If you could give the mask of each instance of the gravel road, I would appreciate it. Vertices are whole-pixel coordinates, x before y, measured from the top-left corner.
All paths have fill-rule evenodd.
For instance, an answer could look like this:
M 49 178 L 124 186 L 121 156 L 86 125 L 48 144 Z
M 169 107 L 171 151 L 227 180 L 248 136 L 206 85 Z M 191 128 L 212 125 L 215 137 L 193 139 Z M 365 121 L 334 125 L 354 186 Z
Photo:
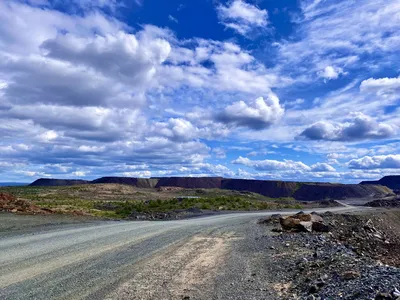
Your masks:
M 55 224 L 47 224 L 43 220 L 30 229 L 17 223 L 27 221 L 26 216 L 13 216 L 0 214 L 0 228 L 7 228 L 7 232 L 0 232 L 0 299 L 242 299 L 237 297 L 238 290 L 244 274 L 243 269 L 248 265 L 247 258 L 238 254 L 237 249 L 243 249 L 252 226 L 259 217 L 280 212 L 274 211 L 259 213 L 245 213 L 214 216 L 188 220 L 161 222 L 101 222 L 97 221 L 81 223 L 76 221 L 63 223 L 51 221 Z M 329 208 L 330 211 L 346 211 L 355 209 L 351 207 Z M 268 299 L 258 295 L 246 299 Z M 285 211 L 290 215 L 298 211 Z M 11 222 L 14 226 L 3 226 Z M 319 209 L 321 213 L 327 209 Z

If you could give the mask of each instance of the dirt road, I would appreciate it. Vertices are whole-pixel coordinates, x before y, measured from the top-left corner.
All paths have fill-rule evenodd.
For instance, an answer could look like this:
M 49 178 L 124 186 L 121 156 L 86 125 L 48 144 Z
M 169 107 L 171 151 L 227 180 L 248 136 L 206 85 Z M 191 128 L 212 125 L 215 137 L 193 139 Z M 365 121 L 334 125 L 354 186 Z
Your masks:
M 40 224 L 32 229 L 17 225 L 8 227 L 7 233 L 0 234 L 0 299 L 237 299 L 239 282 L 251 271 L 246 269 L 249 263 L 246 257 L 238 257 L 236 249 L 245 245 L 249 227 L 261 216 L 278 213 L 274 211 L 266 213 L 246 213 L 215 216 L 189 220 L 162 222 L 99 222 L 79 224 Z M 329 211 L 339 211 L 352 210 L 352 207 L 330 208 Z M 0 223 L 5 220 L 9 224 L 11 220 L 0 214 Z M 24 221 L 22 216 L 14 218 L 13 222 Z M 256 293 L 252 299 L 264 299 Z

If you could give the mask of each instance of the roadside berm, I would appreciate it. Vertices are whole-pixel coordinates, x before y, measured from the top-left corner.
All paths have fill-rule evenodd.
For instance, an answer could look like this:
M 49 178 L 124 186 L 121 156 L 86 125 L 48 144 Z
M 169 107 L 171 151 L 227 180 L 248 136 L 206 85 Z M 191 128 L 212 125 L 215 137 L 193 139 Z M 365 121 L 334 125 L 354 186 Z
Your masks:
M 271 272 L 275 275 L 276 284 L 285 288 L 279 291 L 279 299 L 400 299 L 400 210 L 388 210 L 377 212 L 365 212 L 357 214 L 337 214 L 327 213 L 319 215 L 315 213 L 311 214 L 300 213 L 295 215 L 284 217 L 278 215 L 263 220 L 259 223 L 270 225 L 269 229 L 273 233 L 265 236 L 260 240 L 267 244 L 268 255 L 273 257 L 274 261 Z

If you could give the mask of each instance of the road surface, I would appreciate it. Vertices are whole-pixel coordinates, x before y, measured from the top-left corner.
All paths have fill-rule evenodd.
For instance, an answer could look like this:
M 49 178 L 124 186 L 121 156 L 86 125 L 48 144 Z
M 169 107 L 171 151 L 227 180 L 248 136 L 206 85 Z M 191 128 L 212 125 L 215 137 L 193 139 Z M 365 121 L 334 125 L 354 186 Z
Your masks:
M 188 299 L 184 294 L 191 293 L 201 298 L 200 286 L 217 289 L 213 282 L 218 275 L 218 268 L 229 256 L 230 248 L 239 240 L 243 240 L 246 235 L 242 229 L 253 224 L 259 217 L 279 213 L 274 211 L 269 212 L 229 214 L 186 220 L 162 222 L 98 222 L 85 224 L 61 225 L 32 230 L 10 231 L 5 235 L 0 235 L 0 299 L 163 299 Z M 329 208 L 329 211 L 347 211 L 355 209 L 348 206 L 337 208 Z M 298 211 L 286 211 L 287 215 Z M 319 209 L 320 213 L 328 209 Z

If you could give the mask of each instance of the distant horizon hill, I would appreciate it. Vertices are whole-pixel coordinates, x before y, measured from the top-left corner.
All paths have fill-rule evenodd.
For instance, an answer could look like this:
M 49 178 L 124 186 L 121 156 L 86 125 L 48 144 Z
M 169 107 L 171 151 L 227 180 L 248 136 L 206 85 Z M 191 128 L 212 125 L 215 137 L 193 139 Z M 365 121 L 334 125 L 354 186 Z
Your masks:
M 0 186 L 2 187 L 13 186 L 27 186 L 31 183 L 12 182 L 0 182 Z

